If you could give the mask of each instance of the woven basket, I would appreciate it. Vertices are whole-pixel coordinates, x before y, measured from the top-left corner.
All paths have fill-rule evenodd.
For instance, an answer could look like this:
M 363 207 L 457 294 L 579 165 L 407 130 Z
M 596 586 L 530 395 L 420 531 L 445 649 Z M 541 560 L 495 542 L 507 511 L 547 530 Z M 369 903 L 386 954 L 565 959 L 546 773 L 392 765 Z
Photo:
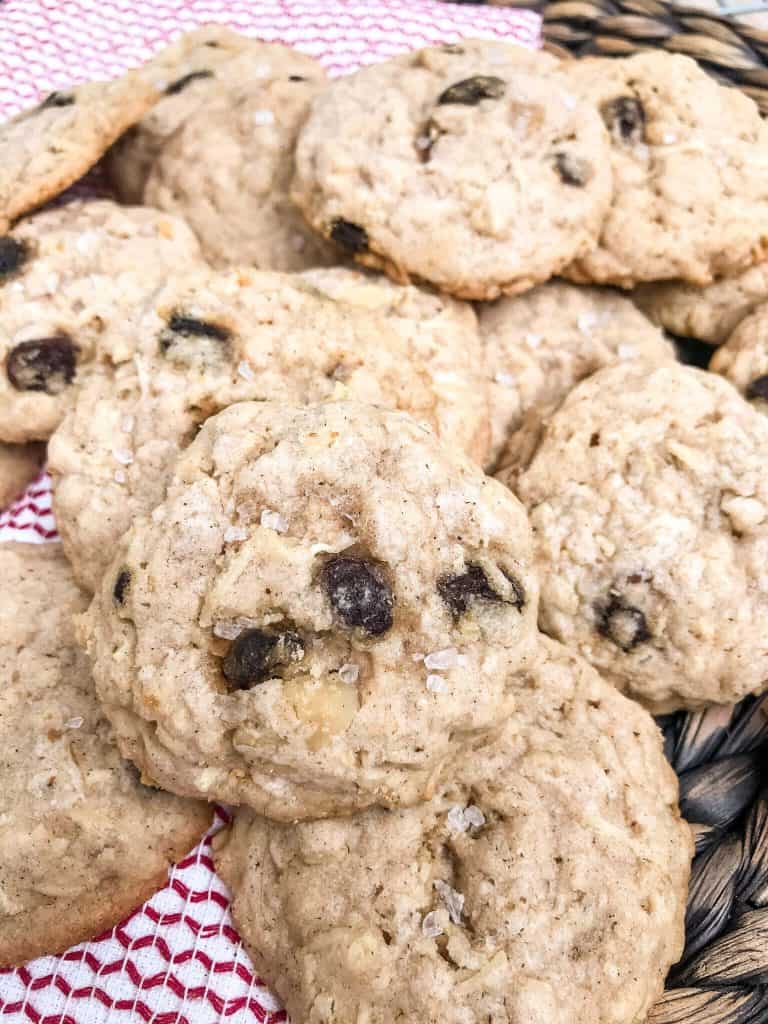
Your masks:
M 697 835 L 686 921 L 686 947 L 681 961 L 669 972 L 665 994 L 654 1008 L 647 1024 L 768 1024 L 768 694 L 758 699 L 750 698 L 733 707 L 714 707 L 702 713 L 671 715 L 659 720 L 665 739 L 666 754 L 679 776 L 681 809 Z M 768 31 L 697 9 L 647 0 L 490 0 L 498 5 L 534 8 L 541 12 L 547 48 L 563 56 L 582 55 L 624 56 L 643 49 L 658 48 L 695 57 L 705 69 L 724 83 L 744 89 L 768 116 Z M 690 339 L 676 339 L 681 361 L 706 367 L 712 348 Z

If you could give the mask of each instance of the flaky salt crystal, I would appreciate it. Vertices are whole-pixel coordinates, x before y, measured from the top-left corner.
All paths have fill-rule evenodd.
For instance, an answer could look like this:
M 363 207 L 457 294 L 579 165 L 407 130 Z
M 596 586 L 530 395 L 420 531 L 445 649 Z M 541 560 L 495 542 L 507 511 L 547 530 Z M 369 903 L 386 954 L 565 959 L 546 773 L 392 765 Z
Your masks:
M 351 685 L 357 682 L 360 670 L 358 665 L 352 663 L 348 663 L 341 666 L 339 670 L 339 676 L 343 682 Z
M 224 534 L 224 542 L 229 543 L 247 539 L 248 535 L 248 532 L 243 526 L 231 525 L 226 530 Z
M 423 935 L 428 938 L 436 938 L 443 934 L 443 928 L 440 922 L 440 916 L 438 911 L 431 911 L 423 918 L 421 927 Z
M 486 820 L 485 816 L 479 807 L 475 805 L 469 805 L 464 812 L 464 819 L 470 827 L 480 828 L 485 824 Z
M 133 454 L 129 451 L 125 449 L 113 449 L 113 455 L 116 460 L 123 465 L 129 465 L 134 461 Z
M 239 364 L 237 370 L 239 376 L 246 380 L 252 381 L 255 377 L 255 374 L 252 368 L 248 362 L 243 360 Z
M 455 648 L 451 647 L 428 654 L 424 659 L 424 663 L 428 669 L 442 670 L 451 668 L 456 666 L 458 662 L 458 653 Z
M 260 525 L 265 528 L 273 530 L 279 533 L 285 533 L 288 529 L 288 524 L 284 517 L 279 513 L 269 509 L 265 509 L 261 511 L 260 521 Z
M 266 126 L 275 123 L 275 116 L 273 112 L 267 109 L 255 110 L 252 118 L 255 125 L 260 126 Z
M 427 675 L 426 684 L 427 688 L 430 692 L 439 693 L 445 692 L 446 688 L 446 682 L 440 675 L 434 674 Z
M 113 475 L 114 480 L 119 484 L 124 484 L 126 481 L 126 473 L 122 470 L 116 470 Z
M 129 434 L 133 431 L 135 424 L 135 419 L 132 415 L 128 415 L 123 418 L 121 424 L 121 432 Z
M 505 387 L 512 387 L 515 383 L 515 379 L 514 375 L 504 372 L 496 372 L 494 379 L 495 382 Z
M 80 716 L 72 718 L 65 722 L 65 729 L 72 729 L 76 730 L 81 728 L 84 722 L 84 718 Z
M 596 315 L 593 313 L 581 313 L 577 319 L 578 330 L 585 334 L 590 333 L 598 321 Z
M 465 901 L 465 896 L 454 889 L 444 881 L 440 880 L 435 880 L 433 884 L 449 915 L 451 922 L 455 924 L 461 924 L 462 913 Z
M 471 828 L 480 828 L 485 822 L 485 817 L 480 809 L 474 805 L 470 805 L 464 808 L 459 805 L 454 805 L 448 813 L 446 819 L 449 830 L 455 833 L 465 833 Z
M 635 357 L 637 353 L 634 346 L 625 344 L 618 346 L 617 353 L 620 359 L 629 359 Z

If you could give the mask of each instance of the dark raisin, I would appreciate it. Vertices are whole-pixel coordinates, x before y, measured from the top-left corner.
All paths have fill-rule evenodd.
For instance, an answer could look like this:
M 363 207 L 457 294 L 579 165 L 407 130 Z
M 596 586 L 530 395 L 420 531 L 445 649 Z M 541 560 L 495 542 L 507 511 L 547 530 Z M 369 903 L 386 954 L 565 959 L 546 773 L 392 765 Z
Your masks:
M 17 274 L 28 258 L 29 252 L 27 245 L 23 242 L 11 236 L 0 236 L 0 283 Z
M 495 76 L 478 75 L 460 81 L 450 86 L 441 93 L 437 100 L 437 105 L 458 104 L 474 106 L 484 99 L 498 99 L 504 95 L 506 88 L 506 83 L 501 79 Z
M 322 569 L 322 583 L 335 612 L 346 626 L 362 628 L 368 634 L 378 636 L 388 631 L 392 627 L 394 598 L 391 589 L 378 568 L 371 563 L 361 559 L 339 556 L 327 562 Z
M 205 337 L 224 342 L 230 339 L 231 331 L 225 326 L 208 321 L 200 320 L 178 312 L 174 312 L 168 322 L 169 329 L 176 334 L 186 337 Z
M 159 351 L 168 358 L 186 365 L 201 359 L 206 362 L 219 360 L 229 354 L 229 342 L 232 336 L 230 329 L 223 325 L 213 322 L 198 319 L 176 310 L 169 318 L 167 327 L 160 333 L 159 344 Z
M 121 569 L 116 578 L 113 588 L 113 598 L 115 603 L 120 606 L 124 605 L 125 598 L 131 579 L 131 575 L 129 569 Z
M 513 595 L 511 599 L 505 599 L 493 589 L 482 567 L 473 563 L 468 563 L 465 572 L 457 575 L 444 575 L 437 580 L 438 592 L 452 614 L 457 619 L 467 612 L 471 604 L 476 600 L 484 600 L 489 602 L 511 604 L 519 610 L 523 607 L 525 600 L 525 593 L 521 584 L 507 572 L 502 573 L 512 586 Z
M 248 689 L 277 674 L 281 667 L 304 658 L 304 644 L 299 634 L 292 630 L 274 631 L 251 629 L 240 634 L 234 641 L 223 662 L 223 673 L 228 682 L 237 689 Z
M 555 168 L 563 183 L 570 186 L 584 187 L 595 174 L 592 165 L 587 161 L 581 158 L 565 152 L 557 152 L 555 156 Z
M 631 96 L 622 96 L 606 102 L 600 108 L 603 119 L 615 140 L 619 142 L 637 144 L 645 142 L 645 125 L 646 121 L 644 108 L 640 101 Z
M 611 594 L 607 604 L 596 606 L 598 632 L 609 639 L 625 652 L 629 652 L 637 646 L 651 638 L 644 613 L 639 609 L 629 604 L 616 594 Z
M 6 362 L 6 373 L 10 383 L 16 389 L 22 391 L 38 391 L 53 395 L 61 393 L 74 379 L 76 372 L 76 362 L 77 346 L 65 334 L 28 341 L 16 345 L 8 354 Z
M 56 91 L 48 95 L 46 99 L 39 105 L 38 109 L 41 110 L 53 108 L 60 108 L 74 105 L 76 101 L 74 95 L 70 93 L 64 93 Z
M 306 81 L 307 80 L 305 76 L 297 75 L 289 75 L 289 81 L 294 82 Z
M 330 229 L 330 238 L 343 248 L 353 253 L 363 252 L 367 250 L 369 245 L 368 235 L 364 228 L 337 217 L 332 223 Z
M 214 71 L 205 70 L 194 71 L 187 74 L 174 81 L 167 86 L 164 91 L 166 95 L 176 95 L 184 91 L 188 85 L 195 81 L 214 77 Z
M 745 393 L 747 398 L 751 400 L 756 399 L 768 400 L 768 375 L 763 375 L 756 378 L 748 385 Z

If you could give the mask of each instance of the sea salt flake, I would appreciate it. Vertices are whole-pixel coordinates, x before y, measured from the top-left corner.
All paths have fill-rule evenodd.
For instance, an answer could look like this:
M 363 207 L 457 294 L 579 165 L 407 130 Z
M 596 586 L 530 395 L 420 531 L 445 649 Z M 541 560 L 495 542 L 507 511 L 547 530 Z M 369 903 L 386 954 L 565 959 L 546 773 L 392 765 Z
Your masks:
M 468 805 L 464 813 L 464 818 L 468 823 L 469 827 L 481 828 L 485 824 L 486 820 L 485 816 L 479 807 L 475 805 Z
M 471 828 L 481 828 L 485 823 L 485 817 L 481 810 L 475 805 L 470 805 L 464 808 L 459 805 L 454 805 L 448 813 L 446 819 L 449 830 L 455 833 L 465 833 Z
M 495 382 L 505 387 L 512 387 L 515 383 L 515 375 L 504 372 L 497 372 L 494 378 Z
M 260 518 L 260 525 L 265 528 L 273 530 L 279 533 L 285 533 L 288 529 L 288 523 L 283 516 L 279 513 L 269 509 L 263 509 Z
M 237 638 L 244 630 L 256 627 L 258 624 L 256 620 L 245 617 L 237 617 L 239 618 L 228 620 L 220 620 L 214 623 L 212 629 L 214 635 L 220 638 L 230 640 Z
M 246 361 L 241 361 L 237 368 L 238 375 L 244 379 L 250 381 L 255 378 L 255 374 L 250 364 Z
M 84 723 L 84 718 L 80 716 L 71 718 L 64 723 L 64 727 L 67 729 L 80 729 Z
M 451 922 L 458 925 L 461 924 L 462 913 L 465 901 L 465 896 L 452 888 L 449 884 L 442 880 L 435 880 L 433 884 L 449 915 Z
M 662 140 L 664 144 L 670 145 L 676 143 L 678 138 L 676 134 L 669 132 L 664 133 Z
M 132 433 L 135 425 L 135 418 L 131 415 L 127 415 L 122 419 L 121 426 L 121 431 L 128 434 Z
M 451 647 L 428 654 L 423 660 L 427 668 L 438 670 L 449 669 L 457 665 L 459 656 L 455 648 Z
M 427 688 L 430 692 L 437 693 L 441 693 L 445 692 L 447 688 L 446 681 L 440 675 L 434 674 L 427 675 L 426 684 Z
M 116 448 L 113 451 L 113 455 L 116 460 L 123 465 L 128 465 L 132 464 L 134 460 L 133 455 L 129 450 Z
M 257 78 L 265 78 L 270 76 L 272 70 L 270 64 L 263 62 L 252 66 L 250 73 Z
M 617 353 L 621 360 L 634 358 L 637 354 L 635 346 L 623 344 L 618 346 Z
M 122 470 L 116 470 L 113 475 L 114 480 L 119 484 L 124 484 L 126 481 L 126 473 Z
M 561 96 L 562 102 L 566 109 L 572 110 L 576 108 L 577 104 L 577 98 L 571 94 L 567 93 L 563 93 Z
M 598 322 L 597 316 L 593 313 L 581 313 L 577 319 L 577 325 L 580 332 L 587 334 L 591 332 Z
M 443 927 L 440 922 L 440 915 L 438 911 L 431 911 L 423 918 L 421 927 L 423 935 L 427 938 L 434 938 L 438 937 L 444 933 Z
M 258 126 L 266 126 L 275 123 L 275 116 L 273 112 L 267 109 L 253 111 L 253 122 Z
M 248 532 L 244 527 L 237 525 L 231 525 L 226 530 L 224 534 L 224 539 L 225 543 L 229 543 L 244 540 L 248 538 Z
M 339 676 L 343 682 L 352 685 L 356 683 L 359 676 L 360 669 L 358 665 L 350 663 L 348 663 L 341 666 L 339 670 Z
M 530 332 L 525 335 L 524 340 L 528 346 L 535 349 L 539 347 L 543 339 L 543 335 L 531 332 Z

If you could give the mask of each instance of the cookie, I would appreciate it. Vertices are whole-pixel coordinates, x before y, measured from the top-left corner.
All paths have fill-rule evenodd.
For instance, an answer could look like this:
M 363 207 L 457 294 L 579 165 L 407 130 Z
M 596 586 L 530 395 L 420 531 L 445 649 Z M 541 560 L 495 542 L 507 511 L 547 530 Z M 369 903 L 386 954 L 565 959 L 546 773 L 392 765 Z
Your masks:
M 722 345 L 733 332 L 741 321 L 759 305 L 768 300 L 768 262 L 762 262 L 736 276 L 723 278 L 710 285 L 700 288 L 677 281 L 654 283 L 641 286 L 634 291 L 632 297 L 639 307 L 655 322 L 679 336 L 694 338 L 712 345 Z
M 606 365 L 641 358 L 653 364 L 675 359 L 674 348 L 630 301 L 614 291 L 572 286 L 563 282 L 553 282 L 537 288 L 522 296 L 505 298 L 478 307 L 480 330 L 484 345 L 489 387 L 492 437 L 491 462 L 498 458 L 507 440 L 530 410 L 559 403 L 578 381 Z
M 108 200 L 72 203 L 37 214 L 19 223 L 9 234 L 0 237 L 0 441 L 17 442 L 46 439 L 55 428 L 72 401 L 73 387 L 97 355 L 111 348 L 116 359 L 126 347 L 131 351 L 132 341 L 128 319 L 151 292 L 165 280 L 170 266 L 177 270 L 204 265 L 194 235 L 180 219 L 146 208 L 123 208 Z
M 114 81 L 88 83 L 52 93 L 35 108 L 23 112 L 0 126 L 0 152 L 3 156 L 0 174 L 0 232 L 6 230 L 14 220 L 59 194 L 93 166 L 117 137 L 142 116 L 155 100 L 155 89 L 132 73 Z
M 503 292 L 520 292 L 558 272 L 564 265 L 594 246 L 610 200 L 611 180 L 608 136 L 594 105 L 578 100 L 555 58 L 501 42 L 467 41 L 412 52 L 337 79 L 316 98 L 297 145 L 293 197 L 315 229 L 330 238 L 361 263 L 382 268 L 398 280 L 421 278 L 463 298 L 493 299 Z
M 173 134 L 200 105 L 223 94 L 227 88 L 241 86 L 250 81 L 266 85 L 277 74 L 317 77 L 323 76 L 320 65 L 311 58 L 288 47 L 249 38 L 220 25 L 205 25 L 179 38 L 136 72 L 158 92 L 159 99 L 140 121 L 119 139 L 107 154 L 106 165 L 109 178 L 120 200 L 132 204 L 146 202 L 145 186 L 154 163 Z M 203 151 L 216 154 L 216 161 L 226 155 L 206 140 Z M 194 166 L 201 167 L 201 149 L 192 154 Z
M 530 538 L 525 514 L 514 496 L 466 458 L 440 445 L 432 432 L 405 415 L 349 402 L 305 407 L 265 402 L 238 404 L 209 419 L 178 462 L 165 502 L 135 523 L 119 543 L 83 626 L 101 698 L 118 734 L 121 748 L 147 776 L 171 791 L 244 804 L 281 821 L 357 811 L 376 802 L 396 807 L 428 797 L 441 770 L 465 744 L 494 732 L 511 708 L 513 678 L 530 653 L 535 636 L 537 584 L 529 570 Z
M 688 57 L 655 51 L 624 58 L 591 58 L 563 64 L 574 92 L 599 107 L 612 140 L 611 156 L 614 196 L 596 248 L 578 258 L 566 272 L 573 280 L 631 287 L 640 282 L 676 278 L 703 287 L 718 277 L 735 275 L 768 256 L 768 130 L 754 102 L 739 90 L 721 85 Z
M 190 850 L 209 824 L 212 815 L 205 804 L 180 799 L 140 784 L 133 767 L 120 760 L 110 729 L 97 704 L 86 656 L 75 646 L 73 616 L 85 609 L 87 600 L 74 583 L 58 545 L 0 544 L 0 669 L 4 679 L 0 695 L 0 864 L 0 966 L 18 965 L 34 957 L 59 952 L 112 926 L 164 884 L 168 866 Z
M 325 86 L 323 70 L 309 58 L 287 51 L 288 57 L 273 58 L 270 79 L 258 79 L 243 87 L 212 90 L 214 98 L 199 105 L 161 150 L 149 174 L 144 191 L 147 203 L 183 216 L 193 228 L 211 265 L 224 267 L 242 264 L 268 269 L 295 271 L 316 265 L 340 262 L 339 250 L 311 230 L 288 196 L 294 167 L 294 148 L 297 134 L 308 113 L 310 102 Z M 216 155 L 212 161 L 200 158 L 206 152 Z
M 619 688 L 658 713 L 716 703 L 729 703 L 764 689 L 768 670 L 768 582 L 761 571 L 768 554 L 768 486 L 764 469 L 768 422 L 719 376 L 679 364 L 657 367 L 629 364 L 605 368 L 579 384 L 545 422 L 530 462 L 518 478 L 516 491 L 528 509 L 534 533 L 536 563 L 542 586 L 539 628 L 580 652 Z
M 45 458 L 45 449 L 43 445 L 34 444 L 26 445 L 9 445 L 0 443 L 0 510 L 4 509 L 17 497 L 23 492 L 26 487 L 38 474 Z
M 370 810 L 355 817 L 287 826 L 269 822 L 241 808 L 230 831 L 215 838 L 215 865 L 234 894 L 233 916 L 260 975 L 280 994 L 292 1019 L 309 1024 L 360 1021 L 383 1024 L 398 1020 L 466 1024 L 493 1021 L 545 1024 L 632 1024 L 643 1019 L 683 947 L 683 917 L 692 846 L 689 827 L 678 816 L 676 778 L 664 759 L 659 735 L 650 717 L 603 682 L 585 662 L 553 641 L 543 640 L 541 659 L 523 678 L 515 718 L 492 746 L 472 750 L 454 763 L 454 778 L 440 785 L 428 804 L 397 811 Z
M 752 313 L 742 320 L 728 340 L 714 352 L 709 368 L 725 377 L 758 409 L 763 412 L 768 410 L 765 404 L 768 399 L 768 303 L 756 306 Z
M 171 282 L 157 294 L 132 332 L 138 356 L 118 366 L 102 365 L 80 387 L 73 410 L 50 441 L 49 454 L 57 522 L 78 580 L 93 591 L 112 555 L 114 544 L 138 513 L 149 512 L 162 498 L 177 453 L 189 443 L 203 419 L 235 402 L 250 399 L 310 403 L 345 397 L 407 411 L 431 425 L 445 442 L 483 462 L 488 450 L 488 419 L 485 382 L 478 356 L 480 346 L 475 316 L 469 306 L 349 271 L 325 271 L 323 278 L 235 270 L 221 273 L 202 271 Z

